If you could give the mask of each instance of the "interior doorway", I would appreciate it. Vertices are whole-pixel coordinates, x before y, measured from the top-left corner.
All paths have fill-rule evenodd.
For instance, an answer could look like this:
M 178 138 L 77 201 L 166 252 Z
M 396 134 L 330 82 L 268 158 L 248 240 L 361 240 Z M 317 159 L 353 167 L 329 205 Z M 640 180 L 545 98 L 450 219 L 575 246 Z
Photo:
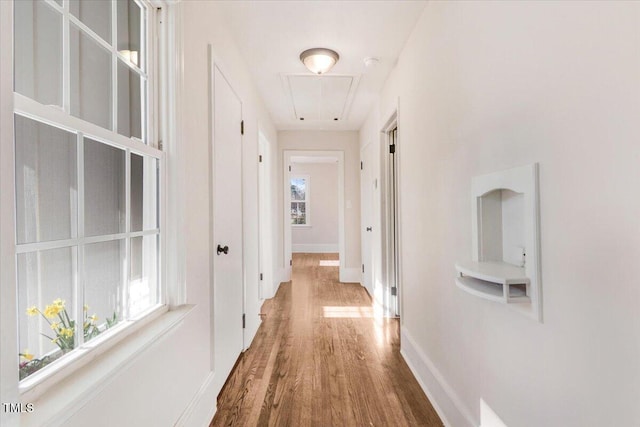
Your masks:
M 337 249 L 334 242 L 321 246 L 310 247 L 316 252 L 337 252 L 339 257 L 339 281 L 345 281 L 346 272 L 345 257 L 345 218 L 344 195 L 344 151 L 299 151 L 287 150 L 284 152 L 283 189 L 284 213 L 283 217 L 284 239 L 284 252 L 283 256 L 286 280 L 291 280 L 291 270 L 293 259 L 292 229 L 297 226 L 313 225 L 314 212 L 306 209 L 313 196 L 313 189 L 309 192 L 299 190 L 315 188 L 327 184 L 322 182 L 313 183 L 306 174 L 297 174 L 295 165 L 300 163 L 333 164 L 337 167 L 337 181 L 334 189 L 326 188 L 330 191 L 334 191 L 337 196 Z M 298 251 L 303 250 L 297 247 Z

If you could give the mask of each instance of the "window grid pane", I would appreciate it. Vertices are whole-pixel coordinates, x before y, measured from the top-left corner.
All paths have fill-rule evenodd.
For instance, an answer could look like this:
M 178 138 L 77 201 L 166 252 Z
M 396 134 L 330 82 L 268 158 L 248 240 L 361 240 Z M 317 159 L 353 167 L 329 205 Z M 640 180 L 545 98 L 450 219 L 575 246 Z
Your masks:
M 77 151 L 76 147 L 77 136 L 71 133 L 16 114 L 15 118 L 16 230 L 18 244 L 68 239 L 76 237 L 77 231 L 77 171 L 76 163 Z
M 91 236 L 120 233 L 125 231 L 125 151 L 85 137 L 84 142 L 84 192 L 85 236 Z
M 74 348 L 77 341 L 73 321 L 77 319 L 74 299 L 76 248 L 64 248 L 52 250 L 31 252 L 17 255 L 18 301 L 20 359 L 20 380 L 45 366 Z
M 139 5 L 134 0 L 117 0 L 117 51 L 124 56 L 127 61 L 141 69 L 145 69 L 144 61 L 146 52 L 143 45 L 144 39 L 144 21 L 142 12 Z
M 117 118 L 118 132 L 122 135 L 128 137 L 133 137 L 143 140 L 143 114 L 142 110 L 145 96 L 146 80 L 126 64 L 122 60 L 118 59 L 117 77 L 118 81 L 117 102 L 118 100 L 118 114 Z
M 44 2 L 16 1 L 14 13 L 15 25 L 14 50 L 14 83 L 15 91 L 46 105 L 53 105 L 62 106 L 62 15 Z
M 18 245 L 18 292 L 23 316 L 19 320 L 19 335 L 21 350 L 30 350 L 21 359 L 20 380 L 64 354 L 56 343 L 41 337 L 40 333 L 58 334 L 48 325 L 49 318 L 27 319 L 26 309 L 45 311 L 56 304 L 64 308 L 71 332 L 65 330 L 63 338 L 73 340 L 72 348 L 91 340 L 117 322 L 138 316 L 161 303 L 159 264 L 160 231 L 159 226 L 159 159 L 146 155 L 132 154 L 128 160 L 129 151 L 68 131 L 16 115 L 16 169 L 32 168 L 30 186 L 16 184 L 16 203 L 23 196 L 22 211 L 17 213 L 19 225 L 16 230 L 26 230 L 15 239 Z M 16 22 L 31 21 L 30 30 L 16 25 L 16 44 L 22 30 L 31 31 L 32 41 L 23 50 L 27 58 L 44 49 L 35 47 L 43 38 L 49 50 L 17 67 L 21 59 L 16 56 L 16 92 L 44 104 L 64 105 L 67 113 L 122 135 L 146 141 L 147 129 L 148 76 L 144 71 L 146 67 L 147 9 L 132 0 L 90 2 L 70 0 L 68 12 L 37 0 L 16 2 Z M 30 80 L 19 80 L 18 74 L 28 76 L 20 70 L 43 72 L 43 76 L 29 76 Z M 33 30 L 42 20 L 47 20 L 46 32 Z M 18 9 L 26 4 L 33 10 L 19 14 Z M 95 238 L 107 240 L 97 243 L 86 241 Z M 67 45 L 63 47 L 63 25 L 67 31 L 64 35 Z M 66 48 L 69 60 L 62 63 Z M 64 74 L 67 90 L 62 93 Z M 132 177 L 125 192 L 127 175 Z M 37 171 L 37 166 L 47 168 L 42 172 Z M 145 233 L 140 238 L 131 233 Z
M 130 246 L 131 252 L 128 311 L 130 317 L 135 317 L 159 303 L 158 258 L 158 235 L 144 236 L 131 238 Z
M 105 41 L 110 43 L 111 39 L 111 18 L 112 20 L 111 2 L 107 0 L 92 1 L 80 0 L 69 0 L 69 9 L 72 15 L 74 16 L 93 31 Z
M 85 334 L 85 341 L 88 341 L 123 319 L 123 313 L 125 293 L 124 273 L 123 269 L 126 259 L 125 239 L 106 242 L 84 245 L 84 300 L 83 311 L 85 315 Z
M 70 66 L 71 86 L 70 100 L 71 104 L 71 114 L 77 117 L 107 129 L 112 129 L 112 96 L 112 54 L 99 44 L 90 36 L 74 25 L 70 23 L 70 54 L 71 62 Z

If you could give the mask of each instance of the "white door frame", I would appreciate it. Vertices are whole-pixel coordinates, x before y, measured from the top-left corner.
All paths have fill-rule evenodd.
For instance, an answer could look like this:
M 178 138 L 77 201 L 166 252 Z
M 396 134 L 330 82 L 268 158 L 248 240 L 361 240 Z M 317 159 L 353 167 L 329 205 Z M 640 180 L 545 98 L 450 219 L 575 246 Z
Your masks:
M 344 188 L 344 151 L 340 150 L 324 150 L 320 151 L 292 150 L 285 150 L 283 154 L 283 218 L 284 240 L 284 261 L 285 277 L 286 281 L 291 280 L 291 266 L 292 254 L 290 204 L 290 174 L 291 156 L 298 156 L 335 157 L 338 162 L 338 232 L 339 240 L 338 244 L 339 250 L 339 282 L 347 282 L 349 276 L 347 272 L 345 254 L 345 211 Z
M 374 252 L 375 242 L 380 240 L 376 238 L 379 231 L 379 224 L 376 217 L 375 201 L 377 185 L 378 180 L 375 175 L 375 144 L 371 142 L 361 148 L 360 153 L 361 165 L 360 184 L 361 210 L 360 214 L 361 222 L 361 261 L 362 265 L 361 278 L 361 283 L 367 290 L 374 301 L 376 300 L 376 264 Z M 368 215 L 368 221 L 365 221 L 365 215 Z M 366 244 L 367 238 L 369 245 Z
M 258 152 L 259 156 L 258 175 L 258 211 L 259 219 L 258 223 L 259 231 L 259 266 L 261 277 L 259 281 L 259 296 L 260 300 L 272 298 L 274 294 L 273 244 L 274 238 L 273 230 L 271 226 L 272 222 L 272 206 L 271 201 L 274 197 L 273 187 L 270 173 L 273 160 L 267 156 L 271 153 L 270 142 L 263 132 L 259 128 L 258 133 Z
M 402 258 L 401 201 L 400 188 L 401 172 L 400 168 L 401 160 L 400 128 L 398 124 L 398 111 L 396 108 L 388 117 L 381 129 L 380 138 L 381 157 L 380 161 L 381 169 L 380 177 L 383 190 L 381 194 L 381 213 L 383 217 L 380 224 L 384 224 L 382 231 L 382 242 L 386 244 L 382 249 L 383 277 L 385 281 L 385 289 L 383 298 L 385 315 L 394 317 L 402 315 L 402 298 L 403 294 L 402 283 Z M 391 225 L 389 221 L 390 216 L 389 173 L 389 132 L 398 127 L 395 144 L 395 190 L 394 188 L 396 206 L 395 215 L 395 238 L 396 242 L 395 265 L 395 270 L 397 294 L 395 299 L 391 294 L 391 281 L 389 265 L 395 261 L 391 258 L 395 255 L 386 250 L 392 237 Z

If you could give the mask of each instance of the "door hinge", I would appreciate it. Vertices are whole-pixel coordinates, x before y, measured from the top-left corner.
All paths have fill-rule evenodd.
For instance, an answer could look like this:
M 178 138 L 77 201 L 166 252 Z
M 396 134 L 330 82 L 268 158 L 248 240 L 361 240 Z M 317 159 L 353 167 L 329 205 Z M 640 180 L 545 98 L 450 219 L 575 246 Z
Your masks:
M 159 140 L 158 143 L 158 149 L 161 151 L 163 151 L 163 140 Z
M 397 294 L 397 287 L 393 286 L 395 287 L 391 287 L 391 294 L 392 296 L 396 296 Z
M 243 312 L 242 319 L 242 327 L 243 329 L 246 328 L 246 316 Z
M 365 268 L 363 263 L 362 265 L 362 273 L 366 272 L 365 271 Z
M 292 260 L 290 260 L 290 266 L 292 266 Z
M 242 120 L 241 123 L 241 135 L 244 135 L 244 120 Z
M 263 273 L 260 273 L 259 278 L 262 282 L 263 279 Z
M 389 151 L 392 155 L 393 154 L 396 152 L 396 146 L 397 145 L 393 144 L 389 146 Z
M 361 170 L 363 170 L 363 162 L 362 161 L 360 162 Z
M 263 160 L 262 155 L 259 155 L 259 162 L 261 163 Z
M 291 172 L 291 169 L 292 171 L 290 164 L 288 168 L 289 172 Z

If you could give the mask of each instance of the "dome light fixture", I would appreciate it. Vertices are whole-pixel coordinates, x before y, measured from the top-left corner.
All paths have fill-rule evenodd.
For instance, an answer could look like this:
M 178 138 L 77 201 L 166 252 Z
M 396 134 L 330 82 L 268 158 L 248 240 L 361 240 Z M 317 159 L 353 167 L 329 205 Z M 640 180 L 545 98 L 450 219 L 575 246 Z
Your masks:
M 338 53 L 330 49 L 324 48 L 314 48 L 303 51 L 300 55 L 300 59 L 305 66 L 312 72 L 319 75 L 326 73 L 336 64 L 339 59 Z

